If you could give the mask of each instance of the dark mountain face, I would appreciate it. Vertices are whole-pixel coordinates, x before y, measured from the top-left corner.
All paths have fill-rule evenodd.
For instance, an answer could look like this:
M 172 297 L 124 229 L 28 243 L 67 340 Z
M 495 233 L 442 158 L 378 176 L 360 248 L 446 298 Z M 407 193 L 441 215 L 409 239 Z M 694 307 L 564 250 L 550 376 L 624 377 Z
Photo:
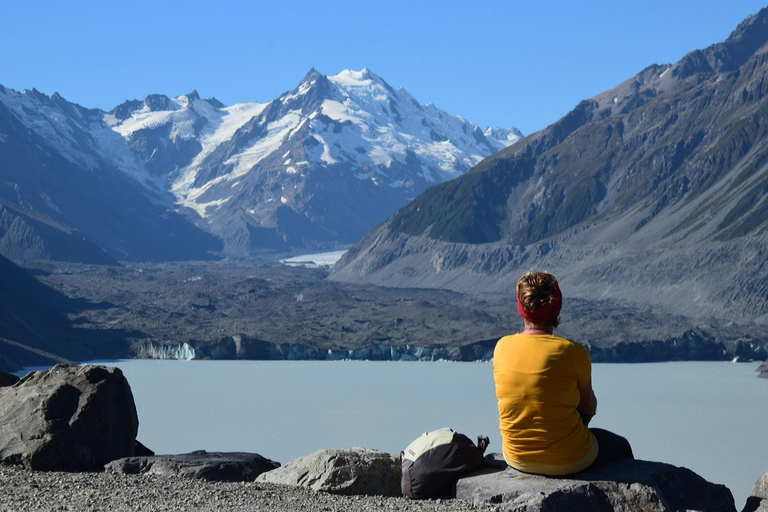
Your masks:
M 557 123 L 484 160 L 464 176 L 427 190 L 351 250 L 334 271 L 334 279 L 463 289 L 509 291 L 522 271 L 535 267 L 559 271 L 572 294 L 620 298 L 658 304 L 686 314 L 721 314 L 768 320 L 766 265 L 768 226 L 768 9 L 742 22 L 726 42 L 690 53 L 675 65 L 649 67 L 616 88 L 583 102 Z
M 74 302 L 41 283 L 28 273 L 0 255 L 0 371 L 15 371 L 26 365 L 48 365 L 70 359 L 74 360 L 86 357 L 90 353 L 72 338 L 70 325 L 64 314 L 71 310 Z
M 88 240 L 80 233 L 63 226 L 53 224 L 50 220 L 23 213 L 13 208 L 0 204 L 0 253 L 19 261 L 50 260 L 69 262 L 78 262 L 103 265 L 118 265 L 118 262 L 102 249 Z

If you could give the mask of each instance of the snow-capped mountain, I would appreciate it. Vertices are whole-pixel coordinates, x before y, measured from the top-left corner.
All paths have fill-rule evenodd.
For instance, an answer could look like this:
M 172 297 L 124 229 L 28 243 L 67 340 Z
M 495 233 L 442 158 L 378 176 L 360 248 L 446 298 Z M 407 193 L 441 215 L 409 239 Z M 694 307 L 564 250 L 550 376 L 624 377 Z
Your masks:
M 79 239 L 90 239 L 116 259 L 179 259 L 203 257 L 208 251 L 219 251 L 212 235 L 221 240 L 224 254 L 242 256 L 261 249 L 280 250 L 326 247 L 354 242 L 378 223 L 427 188 L 460 175 L 488 155 L 508 146 L 522 136 L 515 128 L 482 130 L 472 123 L 430 105 L 422 105 L 403 89 L 396 90 L 367 69 L 326 76 L 312 69 L 295 89 L 268 103 L 242 103 L 227 107 L 215 99 L 201 99 L 196 91 L 174 98 L 156 94 L 123 103 L 109 112 L 81 107 L 55 94 L 49 97 L 35 90 L 20 92 L 0 87 L 0 206 L 6 205 L 5 221 L 0 226 L 0 252 L 46 257 L 68 251 L 72 260 L 85 250 L 71 248 Z M 67 239 L 68 249 L 43 248 L 49 228 L 59 230 L 55 240 Z
M 297 88 L 268 103 L 244 103 L 226 107 L 216 100 L 201 100 L 197 92 L 171 99 L 163 96 L 150 96 L 143 102 L 126 102 L 104 117 L 106 124 L 123 137 L 144 162 L 147 171 L 154 177 L 164 176 L 179 205 L 193 209 L 213 233 L 223 238 L 228 254 L 243 255 L 260 248 L 285 248 L 325 246 L 352 242 L 426 188 L 460 175 L 485 157 L 515 142 L 521 135 L 515 128 L 483 131 L 474 124 L 440 110 L 433 105 L 422 105 L 403 89 L 396 90 L 366 68 L 327 77 L 312 69 Z
M 119 134 L 103 123 L 104 112 L 84 108 L 68 102 L 57 94 L 49 97 L 35 90 L 19 92 L 0 87 L 0 253 L 16 259 L 51 259 L 107 264 L 115 259 L 153 261 L 210 258 L 209 251 L 220 251 L 221 243 L 175 211 L 172 197 L 148 174 L 144 164 Z

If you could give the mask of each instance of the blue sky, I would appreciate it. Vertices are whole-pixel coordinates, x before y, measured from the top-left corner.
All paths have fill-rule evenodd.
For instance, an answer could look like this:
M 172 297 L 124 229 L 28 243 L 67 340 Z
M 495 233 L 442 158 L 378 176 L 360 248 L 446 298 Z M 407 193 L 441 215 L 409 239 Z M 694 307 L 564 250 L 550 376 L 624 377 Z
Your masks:
M 287 0 L 275 1 L 149 1 L 105 0 L 73 1 L 0 0 L 0 48 L 0 84 L 14 89 L 35 88 L 47 94 L 57 93 L 84 106 L 108 110 L 127 99 L 141 99 L 152 92 L 175 96 L 197 89 L 202 97 L 215 97 L 226 104 L 248 101 L 268 101 L 295 87 L 312 66 L 328 76 L 346 69 L 370 68 L 394 87 L 404 87 L 422 103 L 430 103 L 484 127 L 516 125 L 527 135 L 559 119 L 581 100 L 606 91 L 651 64 L 674 63 L 689 51 L 722 41 L 747 16 L 760 10 L 768 1 L 734 0 L 626 0 L 577 2 L 572 0 L 444 1 Z

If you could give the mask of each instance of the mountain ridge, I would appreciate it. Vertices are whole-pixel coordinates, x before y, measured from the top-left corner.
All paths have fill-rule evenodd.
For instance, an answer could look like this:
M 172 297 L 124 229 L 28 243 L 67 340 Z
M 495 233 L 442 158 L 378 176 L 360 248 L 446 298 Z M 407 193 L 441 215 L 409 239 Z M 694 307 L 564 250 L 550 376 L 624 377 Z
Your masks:
M 768 230 L 768 55 L 766 51 L 768 10 L 764 9 L 739 25 L 726 42 L 688 53 L 675 65 L 651 65 L 620 85 L 581 103 L 559 121 L 486 159 L 459 178 L 431 188 L 386 221 L 350 250 L 335 268 L 331 279 L 401 286 L 443 287 L 461 291 L 511 291 L 520 273 L 533 267 L 556 271 L 572 294 L 585 298 L 604 297 L 661 305 L 678 314 L 732 316 L 740 321 L 768 321 L 768 307 L 764 300 L 768 287 L 764 271 Z M 686 286 L 696 290 L 693 298 L 685 295 Z
M 422 105 L 403 88 L 396 90 L 369 69 L 327 76 L 312 68 L 295 88 L 266 103 L 240 103 L 227 107 L 214 98 L 202 99 L 197 90 L 174 98 L 153 93 L 140 100 L 127 100 L 108 112 L 71 103 L 56 93 L 49 97 L 35 89 L 18 92 L 0 86 L 0 116 L 7 120 L 0 130 L 0 176 L 12 189 L 0 195 L 8 209 L 33 213 L 49 224 L 80 232 L 116 260 L 155 261 L 202 259 L 227 256 L 246 257 L 266 251 L 288 252 L 350 244 L 427 187 L 463 173 L 483 157 L 514 142 L 521 134 L 514 128 L 482 130 L 459 116 L 452 116 L 431 105 Z M 8 247 L 8 255 L 48 258 L 68 251 L 35 249 L 31 246 Z M 156 231 L 159 237 L 189 239 L 189 244 L 156 240 L 148 248 L 139 233 Z M 16 179 L 21 174 L 43 173 L 46 168 L 53 178 L 46 183 L 31 176 Z M 104 205 L 102 198 L 120 190 L 123 197 Z M 65 261 L 87 252 L 70 246 Z M 93 209 L 88 217 L 104 219 L 100 224 L 74 212 Z M 133 221 L 124 211 L 142 212 L 144 218 Z M 110 224 L 124 235 L 109 234 Z M 11 136 L 16 148 L 4 143 Z M 48 240 L 51 247 L 63 241 Z
M 361 71 L 346 70 L 334 76 L 327 76 L 312 68 L 297 87 L 264 104 L 244 103 L 200 115 L 206 120 L 197 124 L 200 118 L 172 138 L 176 148 L 185 137 L 197 144 L 185 161 L 177 161 L 169 175 L 170 187 L 179 204 L 198 213 L 200 221 L 225 240 L 225 252 L 231 255 L 242 255 L 271 246 L 278 249 L 351 243 L 417 192 L 466 170 L 475 162 L 462 163 L 453 153 L 438 161 L 438 168 L 427 160 L 429 152 L 416 156 L 411 149 L 424 147 L 414 125 L 429 127 L 431 141 L 449 144 L 460 157 L 476 159 L 479 151 L 489 154 L 516 139 L 514 130 L 501 133 L 503 140 L 487 139 L 480 129 L 432 107 L 423 107 L 403 89 L 396 90 L 367 68 Z M 142 128 L 136 130 L 125 122 L 112 125 L 141 153 L 151 158 L 164 142 L 149 144 L 143 150 L 136 142 L 145 141 Z M 455 132 L 449 136 L 438 135 L 428 114 L 441 118 L 444 130 L 457 123 L 472 127 L 473 143 L 483 146 L 470 148 Z M 186 108 L 200 109 L 201 99 L 179 97 L 170 101 L 183 108 L 174 110 L 179 117 Z M 409 120 L 407 108 L 418 111 L 418 123 Z M 401 142 L 405 132 L 408 143 Z

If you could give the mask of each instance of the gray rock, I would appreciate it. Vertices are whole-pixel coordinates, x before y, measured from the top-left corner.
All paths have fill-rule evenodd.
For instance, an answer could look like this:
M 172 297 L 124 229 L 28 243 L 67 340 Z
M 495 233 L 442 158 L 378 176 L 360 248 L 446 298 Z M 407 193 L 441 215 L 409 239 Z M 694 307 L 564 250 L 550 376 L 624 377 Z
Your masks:
M 14 375 L 5 373 L 0 371 L 0 387 L 12 386 L 13 385 L 20 380 L 19 378 Z
M 96 366 L 58 365 L 50 370 L 30 373 L 14 386 L 0 388 L 0 463 L 22 465 L 28 469 L 50 471 L 86 471 L 101 470 L 106 462 L 132 455 L 138 428 L 138 418 L 129 384 L 119 369 Z
M 768 512 L 768 473 L 759 478 L 755 484 L 750 497 L 748 499 L 742 512 Z
M 759 373 L 759 377 L 764 378 L 768 378 L 768 361 L 766 361 L 760 367 L 759 366 L 757 370 Z
M 390 454 L 367 448 L 349 448 L 339 450 L 325 449 L 294 460 L 280 468 L 260 475 L 255 482 L 273 483 L 304 487 L 319 491 L 347 495 L 369 495 L 400 496 L 400 460 Z
M 201 450 L 187 454 L 179 455 L 166 455 L 123 458 L 109 463 L 104 467 L 107 472 L 126 474 L 137 474 L 142 473 L 155 474 L 167 477 L 178 477 L 209 481 L 230 482 L 252 481 L 262 473 L 281 467 L 279 463 L 265 458 L 259 454 L 238 452 L 208 452 Z
M 598 469 L 562 478 L 553 478 L 527 474 L 508 468 L 504 470 L 486 468 L 458 481 L 456 497 L 480 505 L 496 504 L 507 510 L 518 512 L 551 511 L 567 510 L 571 512 L 616 511 L 669 511 L 688 510 L 721 512 L 736 511 L 732 494 L 725 486 L 708 482 L 688 469 L 661 463 L 636 460 L 618 460 Z
M 764 499 L 768 499 L 768 473 L 759 478 L 756 483 L 754 487 L 751 495 L 757 497 Z

